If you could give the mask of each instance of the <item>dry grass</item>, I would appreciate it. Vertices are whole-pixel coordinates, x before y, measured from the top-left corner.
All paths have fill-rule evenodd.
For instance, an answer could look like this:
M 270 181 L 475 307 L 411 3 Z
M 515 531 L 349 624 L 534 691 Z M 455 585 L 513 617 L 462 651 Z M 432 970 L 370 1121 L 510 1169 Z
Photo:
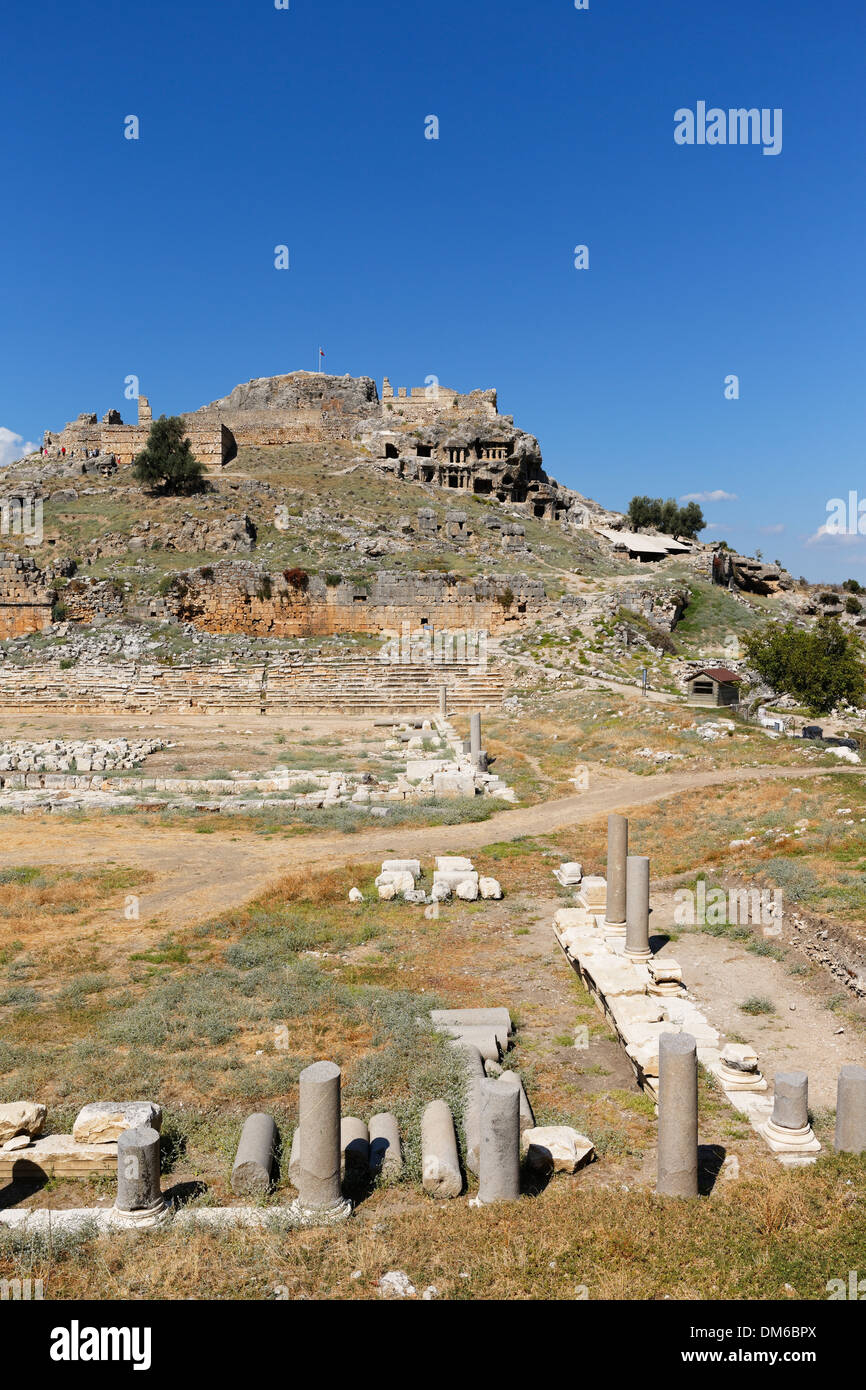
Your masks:
M 655 1125 L 651 1104 L 635 1088 L 604 1022 L 551 945 L 549 918 L 562 900 L 550 872 L 561 857 L 579 856 L 588 871 L 603 870 L 605 826 L 601 820 L 567 835 L 493 844 L 473 856 L 478 867 L 501 878 L 508 894 L 502 903 L 452 904 L 435 921 L 405 903 L 379 903 L 372 895 L 373 864 L 348 865 L 315 875 L 297 870 L 247 908 L 168 934 L 137 925 L 134 940 L 110 940 L 87 926 L 86 914 L 62 919 L 65 931 L 18 950 L 10 922 L 0 960 L 0 1062 L 3 1100 L 29 1095 L 49 1101 L 53 1128 L 66 1128 L 79 1105 L 102 1094 L 152 1095 L 164 1103 L 165 1185 L 202 1180 L 205 1203 L 233 1201 L 227 1178 L 242 1119 L 253 1109 L 269 1108 L 287 1137 L 296 1119 L 297 1076 L 306 1063 L 327 1054 L 344 1067 L 345 1113 L 369 1114 L 386 1105 L 398 1111 L 407 1145 L 407 1180 L 394 1189 L 372 1192 L 349 1225 L 331 1232 L 161 1235 L 147 1242 L 70 1242 L 50 1253 L 32 1242 L 16 1253 L 0 1245 L 0 1272 L 44 1278 L 47 1297 L 184 1298 L 193 1287 L 200 1297 L 233 1298 L 376 1297 L 376 1279 L 389 1268 L 404 1268 L 420 1290 L 432 1282 L 446 1298 L 574 1297 L 583 1286 L 592 1298 L 776 1298 L 789 1283 L 800 1297 L 821 1298 L 828 1277 L 845 1277 L 863 1249 L 866 1163 L 823 1155 L 815 1169 L 785 1174 L 702 1078 L 700 1140 L 720 1153 L 735 1147 L 743 1177 L 719 1181 L 698 1204 L 659 1203 L 652 1195 Z M 571 1123 L 594 1138 L 600 1161 L 574 1179 L 561 1178 L 513 1207 L 477 1212 L 462 1201 L 439 1207 L 418 1191 L 418 1119 L 426 1099 L 446 1094 L 460 1118 L 461 1080 L 443 1043 L 417 1024 L 435 998 L 452 1006 L 506 1001 L 519 1024 L 515 1057 L 541 1123 Z M 741 825 L 773 828 L 808 814 L 820 847 L 819 827 L 832 827 L 832 856 L 855 847 L 861 824 L 840 827 L 836 804 L 859 807 L 850 778 L 794 790 L 769 783 L 737 787 L 735 807 L 724 788 L 644 809 L 631 819 L 632 848 L 651 854 L 658 875 L 679 875 L 710 859 L 718 870 L 739 861 L 727 844 Z M 64 880 L 42 870 L 0 888 L 0 907 L 27 893 L 47 932 Z M 106 1183 L 51 1183 L 27 1198 L 31 1205 L 83 1205 L 106 1193 Z M 123 870 L 73 880 L 86 905 L 106 882 L 126 884 Z M 567 1033 L 581 1023 L 589 1029 L 590 1053 L 575 1052 Z M 366 903 L 350 908 L 345 898 L 353 883 L 365 890 Z M 283 1176 L 270 1202 L 283 1203 L 289 1195 Z M 770 844 L 761 862 L 766 868 L 781 852 Z
M 441 1298 L 462 1300 L 515 1299 L 825 1299 L 827 1281 L 861 1265 L 866 1233 L 863 1160 L 830 1158 L 811 1169 L 787 1173 L 767 1159 L 765 1170 L 738 1181 L 717 1183 L 712 1195 L 694 1202 L 660 1200 L 648 1192 L 586 1185 L 586 1175 L 555 1179 L 543 1193 L 511 1205 L 470 1210 L 464 1202 L 405 1201 L 390 1192 L 375 1193 L 352 1220 L 336 1229 L 301 1232 L 245 1231 L 218 1235 L 172 1231 L 147 1238 L 58 1242 L 50 1255 L 44 1243 L 33 1240 L 17 1251 L 0 1242 L 0 1274 L 43 1279 L 46 1298 L 163 1299 L 209 1298 L 252 1300 L 290 1298 L 370 1299 L 378 1297 L 377 1281 L 386 1270 L 404 1269 L 419 1293 L 433 1284 Z

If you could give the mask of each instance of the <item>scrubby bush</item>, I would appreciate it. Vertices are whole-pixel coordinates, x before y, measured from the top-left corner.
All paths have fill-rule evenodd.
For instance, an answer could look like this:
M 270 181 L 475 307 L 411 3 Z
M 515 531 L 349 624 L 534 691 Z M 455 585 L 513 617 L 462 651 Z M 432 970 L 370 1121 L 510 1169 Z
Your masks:
M 188 495 L 202 491 L 206 486 L 203 466 L 194 456 L 190 439 L 184 435 L 185 425 L 180 417 L 163 417 L 152 423 L 146 447 L 134 460 L 134 477 L 143 485 L 165 494 Z

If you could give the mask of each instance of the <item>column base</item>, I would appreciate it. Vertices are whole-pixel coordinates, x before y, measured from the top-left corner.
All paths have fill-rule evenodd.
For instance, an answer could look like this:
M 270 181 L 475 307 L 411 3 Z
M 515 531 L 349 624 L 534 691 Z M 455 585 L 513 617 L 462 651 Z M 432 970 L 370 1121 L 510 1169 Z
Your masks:
M 625 935 L 627 927 L 626 921 L 618 922 L 609 921 L 606 916 L 602 918 L 601 925 L 603 931 L 608 934 L 615 935 Z
M 629 949 L 627 945 L 624 950 L 624 953 L 630 960 L 643 962 L 652 959 L 653 953 L 649 948 L 642 950 Z
M 722 1059 L 719 1064 L 717 1075 L 723 1087 L 727 1090 L 740 1090 L 763 1091 L 767 1089 L 767 1082 L 760 1071 L 749 1073 L 736 1068 L 728 1067 Z
M 820 1152 L 821 1146 L 809 1125 L 798 1129 L 789 1129 L 776 1125 L 771 1118 L 758 1128 L 774 1153 L 804 1154 Z
M 164 1225 L 171 1221 L 174 1209 L 162 1197 L 159 1202 L 150 1207 L 131 1211 L 126 1211 L 114 1206 L 107 1213 L 109 1224 L 113 1227 L 121 1229 L 150 1229 Z
M 348 1218 L 352 1213 L 353 1209 L 352 1202 L 348 1199 L 343 1199 L 333 1207 L 315 1208 L 304 1206 L 299 1198 L 295 1198 L 288 1209 L 291 1220 L 299 1226 L 308 1227 L 326 1226 L 338 1223 Z

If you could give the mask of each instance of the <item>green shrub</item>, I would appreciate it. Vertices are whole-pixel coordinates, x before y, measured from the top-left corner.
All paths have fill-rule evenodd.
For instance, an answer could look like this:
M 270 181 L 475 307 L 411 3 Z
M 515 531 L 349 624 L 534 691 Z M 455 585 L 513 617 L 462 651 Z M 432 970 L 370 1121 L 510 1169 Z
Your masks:
M 747 658 L 765 681 L 777 691 L 787 693 L 802 701 L 812 714 L 826 714 L 841 700 L 860 703 L 864 688 L 864 674 L 860 659 L 859 645 L 834 617 L 820 617 L 813 630 L 802 630 L 790 621 L 784 625 L 770 622 L 745 638 Z
M 145 449 L 135 457 L 133 471 L 136 480 L 143 485 L 166 494 L 185 495 L 203 491 L 206 486 L 203 466 L 193 455 L 191 441 L 185 434 L 185 423 L 180 417 L 163 417 L 152 423 Z

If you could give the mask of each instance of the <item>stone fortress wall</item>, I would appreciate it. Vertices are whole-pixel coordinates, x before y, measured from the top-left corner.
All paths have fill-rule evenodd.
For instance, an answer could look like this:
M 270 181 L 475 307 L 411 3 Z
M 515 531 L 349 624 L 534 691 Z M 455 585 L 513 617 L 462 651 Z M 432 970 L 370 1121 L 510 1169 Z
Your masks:
M 306 584 L 286 575 L 274 574 L 248 562 L 226 560 L 212 567 L 180 573 L 166 599 L 166 610 L 180 621 L 190 621 L 201 630 L 217 633 L 234 632 L 279 638 L 357 633 L 377 635 L 400 634 L 407 623 L 416 632 L 444 633 L 470 630 L 496 633 L 546 612 L 548 605 L 542 581 L 522 576 L 470 580 L 451 575 L 404 575 L 382 571 L 367 585 L 357 585 L 345 580 L 331 587 L 319 576 L 310 576 Z
M 396 393 L 387 376 L 383 378 L 382 401 L 383 418 L 388 418 L 388 412 L 412 421 L 426 421 L 445 411 L 457 411 L 471 415 L 482 415 L 492 418 L 498 417 L 497 393 L 495 389 L 477 390 L 467 394 L 462 394 L 451 388 L 443 387 L 437 381 L 425 387 L 398 387 Z
M 43 442 L 47 455 L 57 457 L 65 449 L 67 457 L 84 457 L 85 453 L 94 450 L 103 455 L 114 455 L 119 464 L 131 464 L 135 456 L 146 447 L 152 419 L 151 407 L 146 397 L 139 395 L 137 424 L 124 424 L 119 411 L 111 409 L 98 421 L 96 413 L 84 413 L 57 433 L 46 431 Z M 188 430 L 195 456 L 206 465 L 222 466 L 234 456 L 236 449 L 231 433 L 217 422 L 194 423 Z

